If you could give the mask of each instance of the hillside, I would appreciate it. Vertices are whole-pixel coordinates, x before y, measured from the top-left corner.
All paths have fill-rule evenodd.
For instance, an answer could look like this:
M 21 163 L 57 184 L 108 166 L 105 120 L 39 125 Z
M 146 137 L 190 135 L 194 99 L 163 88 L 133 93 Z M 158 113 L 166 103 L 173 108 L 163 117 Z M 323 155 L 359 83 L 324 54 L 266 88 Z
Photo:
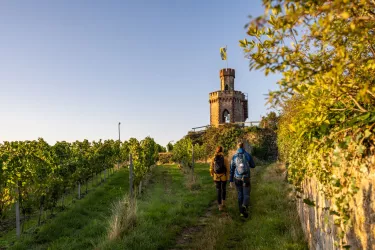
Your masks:
M 253 174 L 253 190 L 251 194 L 251 217 L 244 221 L 240 219 L 237 212 L 235 191 L 231 190 L 228 199 L 228 207 L 226 211 L 218 212 L 215 200 L 215 188 L 208 172 L 208 164 L 197 164 L 195 170 L 197 177 L 196 181 L 192 183 L 187 174 L 175 165 L 156 166 L 153 170 L 153 174 L 144 194 L 137 200 L 137 214 L 136 225 L 121 237 L 112 241 L 107 240 L 107 231 L 112 203 L 126 192 L 128 176 L 125 170 L 115 173 L 108 183 L 99 188 L 69 210 L 58 215 L 34 234 L 25 236 L 15 245 L 9 249 L 169 249 L 275 249 L 283 245 L 282 249 L 306 249 L 299 223 L 294 210 L 295 204 L 293 200 L 288 197 L 288 185 L 283 181 L 285 169 L 275 164 L 258 166 Z

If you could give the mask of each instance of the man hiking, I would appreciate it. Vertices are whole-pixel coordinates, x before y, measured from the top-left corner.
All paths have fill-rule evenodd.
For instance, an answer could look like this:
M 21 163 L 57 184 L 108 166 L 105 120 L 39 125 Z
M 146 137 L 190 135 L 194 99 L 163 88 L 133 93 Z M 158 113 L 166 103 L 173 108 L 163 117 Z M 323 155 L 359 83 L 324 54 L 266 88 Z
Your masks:
M 226 193 L 226 185 L 229 178 L 229 163 L 228 158 L 224 156 L 223 152 L 223 148 L 219 145 L 216 150 L 213 158 L 210 165 L 210 175 L 212 176 L 216 186 L 217 194 L 217 199 L 219 211 L 222 211 L 225 205 Z
M 238 194 L 238 201 L 240 216 L 247 218 L 248 216 L 248 209 L 250 197 L 250 191 L 251 187 L 250 182 L 250 168 L 255 168 L 255 164 L 250 154 L 245 151 L 243 143 L 242 142 L 238 144 L 238 149 L 236 153 L 232 158 L 231 162 L 230 171 L 230 187 L 233 188 L 233 182 L 235 182 L 236 187 Z

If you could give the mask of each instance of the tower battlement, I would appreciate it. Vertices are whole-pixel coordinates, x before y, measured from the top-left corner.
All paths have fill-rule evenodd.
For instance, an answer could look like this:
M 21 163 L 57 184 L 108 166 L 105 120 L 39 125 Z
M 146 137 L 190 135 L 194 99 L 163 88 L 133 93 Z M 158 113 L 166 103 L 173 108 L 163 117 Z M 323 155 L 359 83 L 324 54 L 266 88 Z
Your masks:
M 220 78 L 226 76 L 233 76 L 234 79 L 235 77 L 235 69 L 227 68 L 223 69 L 221 69 L 220 72 Z

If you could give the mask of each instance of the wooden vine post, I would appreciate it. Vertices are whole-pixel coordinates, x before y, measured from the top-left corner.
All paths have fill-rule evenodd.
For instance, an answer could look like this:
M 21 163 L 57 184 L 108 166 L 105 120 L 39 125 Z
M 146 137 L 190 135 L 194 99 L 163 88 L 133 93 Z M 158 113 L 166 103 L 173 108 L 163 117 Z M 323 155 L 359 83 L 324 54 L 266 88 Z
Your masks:
M 129 168 L 129 189 L 130 197 L 133 198 L 133 180 L 134 182 L 133 173 L 133 165 L 132 156 L 133 155 L 129 154 L 129 165 L 130 163 Z
M 20 238 L 21 233 L 20 220 L 20 194 L 19 197 L 16 202 L 16 231 L 17 238 Z M 19 193 L 19 188 L 18 189 L 17 187 L 16 192 Z

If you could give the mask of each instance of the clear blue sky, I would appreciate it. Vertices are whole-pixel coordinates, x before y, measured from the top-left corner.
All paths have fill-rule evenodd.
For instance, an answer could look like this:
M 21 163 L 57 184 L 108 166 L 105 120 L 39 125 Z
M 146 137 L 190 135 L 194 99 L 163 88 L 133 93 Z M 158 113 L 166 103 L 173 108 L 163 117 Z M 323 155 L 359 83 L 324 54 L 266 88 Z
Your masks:
M 249 94 L 250 120 L 257 120 L 267 112 L 265 96 L 269 89 L 275 89 L 277 76 L 265 77 L 263 72 L 249 72 L 247 61 L 237 41 L 246 37 L 245 25 L 250 14 L 256 16 L 263 13 L 260 0 L 157 0 L 79 1 L 75 0 L 53 1 L 29 1 L 5 0 L 0 3 L 0 140 L 30 140 L 42 137 L 51 143 L 62 140 L 70 141 L 87 139 L 92 140 L 118 138 L 117 123 L 121 121 L 121 136 L 124 141 L 132 137 L 141 139 L 149 135 L 163 146 L 171 140 L 177 141 L 193 127 L 209 124 L 209 112 L 208 93 L 220 88 L 219 71 L 226 63 L 220 59 L 219 47 L 227 45 L 229 67 L 236 69 L 235 88 Z

